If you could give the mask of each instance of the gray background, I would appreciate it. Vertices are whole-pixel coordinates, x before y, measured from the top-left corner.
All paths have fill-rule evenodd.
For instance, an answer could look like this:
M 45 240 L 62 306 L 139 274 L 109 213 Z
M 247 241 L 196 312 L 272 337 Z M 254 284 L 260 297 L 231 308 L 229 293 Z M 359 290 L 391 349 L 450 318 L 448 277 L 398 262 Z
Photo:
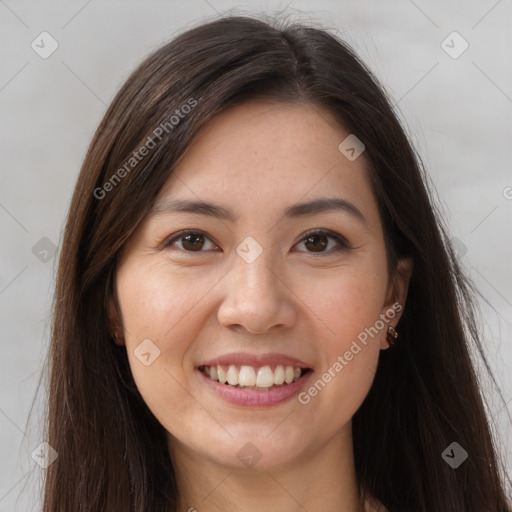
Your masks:
M 480 291 L 486 349 L 509 410 L 502 404 L 486 378 L 483 382 L 495 428 L 501 437 L 500 451 L 512 468 L 512 431 L 507 420 L 512 408 L 512 271 L 512 188 L 511 161 L 512 61 L 511 0 L 484 0 L 465 2 L 409 0 L 345 2 L 317 1 L 313 4 L 302 1 L 241 4 L 222 0 L 190 0 L 186 2 L 110 2 L 97 0 L 65 3 L 0 0 L 0 105 L 1 113 L 0 234 L 1 238 L 0 295 L 1 346 L 0 395 L 0 511 L 39 510 L 36 494 L 43 471 L 30 456 L 44 439 L 40 417 L 44 388 L 36 393 L 48 343 L 50 306 L 56 259 L 52 254 L 53 243 L 58 249 L 66 212 L 77 175 L 89 141 L 111 99 L 132 70 L 146 54 L 187 28 L 226 12 L 245 14 L 286 10 L 294 19 L 322 24 L 351 43 L 388 89 L 437 189 L 440 208 L 445 214 L 461 260 Z M 52 55 L 44 60 L 30 46 L 43 30 L 49 32 L 59 45 Z M 440 44 L 456 30 L 470 46 L 457 58 L 450 57 Z M 453 36 L 447 40 L 454 52 L 463 47 Z M 471 458 L 471 446 L 465 448 Z

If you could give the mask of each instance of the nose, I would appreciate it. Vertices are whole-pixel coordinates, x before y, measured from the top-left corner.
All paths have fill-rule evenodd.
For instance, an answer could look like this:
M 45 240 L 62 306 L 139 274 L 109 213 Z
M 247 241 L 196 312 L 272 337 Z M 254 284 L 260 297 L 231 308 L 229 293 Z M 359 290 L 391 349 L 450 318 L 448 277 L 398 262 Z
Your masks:
M 224 298 L 218 310 L 218 320 L 220 324 L 231 329 L 240 330 L 244 329 L 254 334 L 260 334 L 280 329 L 290 328 L 294 324 L 296 317 L 296 308 L 293 302 L 294 295 L 285 279 L 282 268 L 271 261 L 271 251 L 265 251 L 254 261 L 249 263 L 237 255 L 233 267 L 224 280 L 225 286 Z

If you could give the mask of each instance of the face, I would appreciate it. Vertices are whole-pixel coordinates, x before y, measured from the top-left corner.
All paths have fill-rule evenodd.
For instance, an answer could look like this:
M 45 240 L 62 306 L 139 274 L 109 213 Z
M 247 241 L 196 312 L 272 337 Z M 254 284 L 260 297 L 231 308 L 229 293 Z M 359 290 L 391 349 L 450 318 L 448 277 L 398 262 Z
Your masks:
M 135 382 L 150 410 L 167 430 L 171 453 L 184 453 L 230 467 L 242 468 L 256 458 L 260 467 L 275 468 L 304 461 L 350 431 L 351 418 L 369 391 L 377 367 L 379 350 L 387 348 L 386 335 L 388 325 L 397 325 L 406 290 L 406 279 L 395 282 L 388 277 L 384 238 L 376 200 L 369 183 L 364 153 L 354 160 L 347 159 L 337 146 L 349 135 L 326 110 L 310 105 L 275 104 L 252 101 L 223 112 L 210 122 L 187 152 L 160 193 L 153 210 L 127 244 L 118 262 L 116 288 L 120 311 L 119 322 Z M 177 201 L 212 203 L 215 207 L 198 206 L 176 210 Z M 327 199 L 338 201 L 323 208 L 313 202 Z

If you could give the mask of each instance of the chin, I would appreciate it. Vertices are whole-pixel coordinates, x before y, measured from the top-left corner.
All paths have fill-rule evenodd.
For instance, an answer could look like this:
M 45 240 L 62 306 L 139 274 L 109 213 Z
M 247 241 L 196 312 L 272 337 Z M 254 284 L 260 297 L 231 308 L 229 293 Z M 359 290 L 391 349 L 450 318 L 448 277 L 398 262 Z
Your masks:
M 279 422 L 277 421 L 274 425 L 267 429 L 241 427 L 237 429 L 227 429 L 234 436 L 226 442 L 212 440 L 207 446 L 203 446 L 201 451 L 216 463 L 234 470 L 274 470 L 294 463 L 304 449 L 304 441 L 297 436 L 291 434 L 289 429 L 273 436 L 272 431 Z

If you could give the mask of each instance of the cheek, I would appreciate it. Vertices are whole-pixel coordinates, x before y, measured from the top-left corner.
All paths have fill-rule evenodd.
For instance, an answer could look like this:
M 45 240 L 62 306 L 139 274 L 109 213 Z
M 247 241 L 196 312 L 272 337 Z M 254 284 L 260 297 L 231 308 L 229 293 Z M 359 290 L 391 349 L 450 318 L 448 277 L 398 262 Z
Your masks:
M 204 301 L 206 293 L 215 284 L 210 277 L 206 281 L 176 272 L 170 272 L 161 265 L 149 267 L 133 265 L 121 267 L 118 272 L 118 297 L 123 318 L 126 349 L 133 377 L 138 388 L 150 409 L 159 408 L 159 416 L 162 412 L 162 405 L 175 414 L 188 406 L 190 397 L 184 392 L 182 386 L 186 388 L 188 375 L 183 371 L 188 361 L 188 351 L 193 345 L 193 340 L 198 337 L 202 324 L 197 315 L 204 314 Z
M 318 347 L 321 354 L 319 367 L 315 378 L 306 390 L 301 402 L 317 414 L 321 411 L 333 432 L 350 419 L 362 403 L 370 388 L 377 368 L 380 351 L 380 342 L 386 331 L 380 320 L 381 309 L 385 296 L 387 278 L 386 269 L 378 260 L 350 270 L 344 269 L 336 276 L 317 282 L 313 288 L 305 286 L 301 293 L 307 300 L 308 307 L 316 314 L 310 317 L 316 320 L 315 332 L 322 333 L 318 338 Z
M 364 339 L 364 332 L 373 327 L 379 319 L 385 298 L 387 275 L 384 268 L 381 268 L 380 262 L 377 261 L 357 268 L 343 269 L 324 278 L 312 280 L 304 279 L 301 287 L 296 291 L 310 310 L 316 314 L 310 317 L 315 319 L 318 332 L 321 332 L 325 345 L 326 352 L 332 357 L 350 346 L 351 341 L 359 337 Z M 380 337 L 375 335 L 371 338 Z
M 349 360 L 346 351 L 339 354 L 335 360 L 318 375 L 316 379 L 312 380 L 300 398 L 301 402 L 310 415 L 316 416 L 326 431 L 324 435 L 328 437 L 334 435 L 339 429 L 348 424 L 367 396 L 373 382 L 378 363 L 379 352 L 374 345 L 365 347 L 361 346 L 348 351 L 351 355 Z
M 220 278 L 211 272 L 203 275 L 196 269 L 171 269 L 165 261 L 150 265 L 129 265 L 118 270 L 118 295 L 128 342 L 134 343 L 148 337 L 165 350 L 172 350 L 181 346 L 188 339 L 194 339 L 195 328 L 200 329 L 200 323 L 190 320 L 203 310 L 208 292 L 219 282 Z
M 373 331 L 380 314 L 379 302 L 362 283 L 359 279 L 347 280 L 325 295 L 323 301 L 316 301 L 315 306 L 319 314 L 316 330 L 326 333 L 318 338 L 318 349 L 321 354 L 318 368 L 308 385 L 298 397 L 299 402 L 323 425 L 327 436 L 334 435 L 343 425 L 347 424 L 361 405 L 370 390 L 377 369 L 380 351 L 380 341 L 383 334 L 382 330 Z

